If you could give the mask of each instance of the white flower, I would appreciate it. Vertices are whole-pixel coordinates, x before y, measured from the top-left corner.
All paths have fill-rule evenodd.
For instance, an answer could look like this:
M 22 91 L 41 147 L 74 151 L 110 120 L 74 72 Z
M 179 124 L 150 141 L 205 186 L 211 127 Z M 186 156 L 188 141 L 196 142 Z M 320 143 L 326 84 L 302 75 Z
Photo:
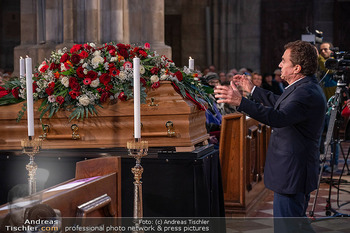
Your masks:
M 51 104 L 52 103 L 56 102 L 56 98 L 55 95 L 52 95 L 48 96 L 48 100 Z
M 144 66 L 141 65 L 140 68 L 140 74 L 144 74 L 145 73 L 145 69 Z
M 107 62 L 103 64 L 105 65 L 104 66 L 105 70 L 108 70 L 109 68 L 109 63 Z
M 154 83 L 159 81 L 159 77 L 156 75 L 152 75 L 150 79 L 152 84 L 153 83 Z
M 61 71 L 66 71 L 67 70 L 64 64 L 65 63 L 61 63 Z
M 86 76 L 88 72 L 88 70 L 86 69 L 84 69 L 83 72 Z
M 91 87 L 96 88 L 99 84 L 99 82 L 100 84 L 99 79 L 96 79 L 92 81 L 90 85 Z
M 100 56 L 101 54 L 102 53 L 98 50 L 96 50 L 93 54 L 93 56 Z
M 126 80 L 127 79 L 127 75 L 124 71 L 120 71 L 119 76 L 121 80 Z
M 118 60 L 117 57 L 111 57 L 110 62 L 114 62 Z
M 85 63 L 82 65 L 82 68 L 86 68 L 88 65 L 89 64 Z
M 163 74 L 160 78 L 160 80 L 167 80 L 168 76 L 169 75 Z
M 69 78 L 65 76 L 61 77 L 63 78 L 59 78 L 61 79 L 61 83 L 66 87 L 70 86 L 69 85 Z
M 84 106 L 88 106 L 90 104 L 90 100 L 88 96 L 86 95 L 82 95 L 79 99 L 79 103 Z
M 98 68 L 99 64 L 103 64 L 104 60 L 101 56 L 97 55 L 99 56 L 95 56 L 91 61 L 92 65 L 94 69 Z

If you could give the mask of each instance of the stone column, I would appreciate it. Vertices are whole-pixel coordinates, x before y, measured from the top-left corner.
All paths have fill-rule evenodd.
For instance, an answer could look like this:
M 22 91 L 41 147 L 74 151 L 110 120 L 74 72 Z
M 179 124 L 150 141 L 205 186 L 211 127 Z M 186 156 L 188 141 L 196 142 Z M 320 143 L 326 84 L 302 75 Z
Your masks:
M 168 56 L 166 57 L 171 58 L 171 48 L 165 45 L 164 40 L 164 0 L 124 0 L 124 42 L 127 43 L 142 45 L 146 42 L 150 43 L 152 50 L 156 50 L 158 54 Z
M 110 24 L 110 33 L 111 31 L 110 37 L 111 41 L 120 42 L 124 43 L 124 33 L 123 26 L 124 22 L 123 5 L 123 1 L 125 0 L 114 0 L 111 2 L 110 17 L 111 15 Z
M 63 43 L 73 43 L 74 41 L 74 1 L 70 0 L 63 0 Z
M 70 0 L 63 0 L 62 5 L 61 12 L 60 10 L 60 15 L 62 15 L 62 24 L 59 25 L 60 31 L 61 32 L 62 32 L 63 43 L 58 44 L 55 49 L 61 49 L 65 47 L 69 48 L 73 46 L 74 44 L 74 25 L 75 21 L 74 14 L 74 1 Z
M 20 4 L 21 14 L 21 44 L 14 49 L 14 71 L 13 76 L 19 76 L 19 58 L 21 55 L 24 59 L 27 55 L 35 59 L 38 51 L 29 49 L 37 44 L 37 0 L 21 0 Z
M 100 0 L 86 0 L 85 3 L 85 23 L 86 21 L 85 28 L 85 42 L 90 42 L 99 43 L 100 26 L 99 13 Z

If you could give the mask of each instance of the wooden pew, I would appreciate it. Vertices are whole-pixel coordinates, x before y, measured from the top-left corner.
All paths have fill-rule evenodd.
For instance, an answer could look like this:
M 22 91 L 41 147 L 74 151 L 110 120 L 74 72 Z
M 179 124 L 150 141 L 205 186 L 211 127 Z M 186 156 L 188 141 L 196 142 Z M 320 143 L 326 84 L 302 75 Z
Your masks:
M 39 198 L 36 203 L 44 204 L 53 209 L 59 210 L 61 217 L 121 217 L 121 158 L 116 156 L 114 157 L 104 157 L 82 161 L 76 164 L 76 178 L 34 194 L 28 197 L 18 199 L 13 203 L 0 206 L 0 216 L 3 217 L 9 213 L 11 206 L 22 203 L 26 201 L 32 201 Z M 31 208 L 32 206 L 23 206 L 24 209 Z
M 265 188 L 263 182 L 263 172 L 265 161 L 267 148 L 270 132 L 270 127 L 244 115 L 245 114 L 235 113 L 223 116 L 220 139 L 220 148 L 219 148 L 222 171 L 223 188 L 225 203 L 225 210 L 226 216 L 247 216 L 257 202 L 265 193 Z

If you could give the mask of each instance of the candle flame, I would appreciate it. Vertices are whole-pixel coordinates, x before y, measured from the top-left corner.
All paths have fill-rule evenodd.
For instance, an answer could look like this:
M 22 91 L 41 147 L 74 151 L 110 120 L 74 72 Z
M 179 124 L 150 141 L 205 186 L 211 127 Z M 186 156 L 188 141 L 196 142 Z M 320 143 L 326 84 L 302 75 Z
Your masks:
M 20 55 L 20 59 L 23 59 L 22 55 L 21 57 Z
M 28 54 L 27 56 L 26 54 L 26 58 L 29 58 Z
M 190 59 L 192 59 L 191 55 L 189 58 Z

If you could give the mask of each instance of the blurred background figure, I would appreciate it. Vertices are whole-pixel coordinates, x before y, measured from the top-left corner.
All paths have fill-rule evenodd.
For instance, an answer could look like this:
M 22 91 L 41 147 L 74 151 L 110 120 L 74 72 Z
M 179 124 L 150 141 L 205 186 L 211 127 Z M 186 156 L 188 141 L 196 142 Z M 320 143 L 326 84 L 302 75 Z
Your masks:
M 273 78 L 272 74 L 264 74 L 262 85 L 262 89 L 263 88 L 272 92 L 277 95 L 281 95 L 282 93 L 281 89 L 280 89 L 279 85 Z
M 253 72 L 252 75 L 252 83 L 256 86 L 261 87 L 262 85 L 262 75 L 261 77 L 260 73 L 256 72 Z
M 287 85 L 281 78 L 281 71 L 280 69 L 276 69 L 274 72 L 274 79 L 278 84 L 281 91 L 282 93 Z
M 211 72 L 207 73 L 207 74 L 205 78 L 206 82 L 209 86 L 214 87 L 218 85 L 220 85 L 220 79 L 218 74 L 214 72 Z

